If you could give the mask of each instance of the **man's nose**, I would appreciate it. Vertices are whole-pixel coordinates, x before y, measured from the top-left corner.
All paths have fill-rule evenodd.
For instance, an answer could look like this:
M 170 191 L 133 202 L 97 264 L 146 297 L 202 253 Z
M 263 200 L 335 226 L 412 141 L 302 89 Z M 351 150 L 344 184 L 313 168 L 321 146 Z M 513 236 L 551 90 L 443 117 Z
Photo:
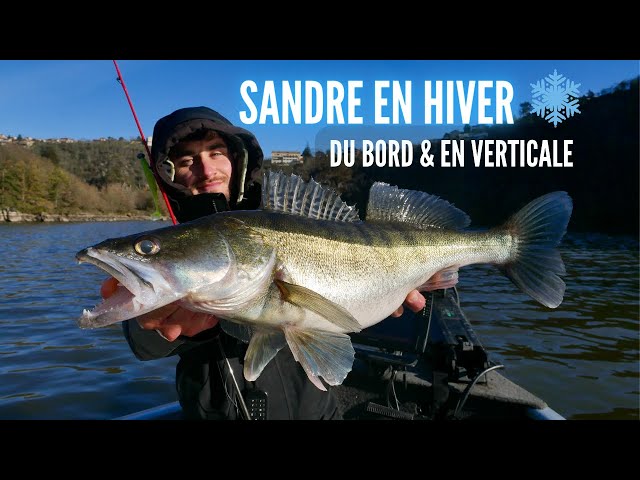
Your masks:
M 215 163 L 207 154 L 201 153 L 198 157 L 201 172 L 203 176 L 208 177 L 214 174 L 216 170 Z

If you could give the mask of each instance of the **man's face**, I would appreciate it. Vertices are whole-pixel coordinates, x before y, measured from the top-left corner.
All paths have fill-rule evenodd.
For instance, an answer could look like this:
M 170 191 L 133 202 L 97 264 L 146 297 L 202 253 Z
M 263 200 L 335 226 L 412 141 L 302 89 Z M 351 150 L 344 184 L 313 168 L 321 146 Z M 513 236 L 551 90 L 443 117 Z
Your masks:
M 175 166 L 175 176 L 174 181 L 186 187 L 195 195 L 202 193 L 223 193 L 228 201 L 230 197 L 230 181 L 232 173 L 232 165 L 226 143 L 222 137 L 217 135 L 213 138 L 205 140 L 182 141 L 172 148 L 170 157 Z

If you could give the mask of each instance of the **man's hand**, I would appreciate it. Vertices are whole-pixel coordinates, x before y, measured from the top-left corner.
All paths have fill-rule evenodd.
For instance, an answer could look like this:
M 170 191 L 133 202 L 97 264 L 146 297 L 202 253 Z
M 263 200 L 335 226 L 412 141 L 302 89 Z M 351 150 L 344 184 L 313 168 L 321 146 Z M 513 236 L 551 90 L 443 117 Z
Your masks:
M 193 336 L 203 331 L 214 327 L 220 321 L 213 315 L 186 310 L 175 303 L 172 303 L 137 318 L 138 324 L 145 330 L 155 330 L 166 339 L 171 342 L 181 335 Z M 403 305 L 416 313 L 423 309 L 426 303 L 425 298 L 416 290 L 412 290 L 407 296 L 404 302 L 391 316 L 400 317 L 404 311 Z M 118 283 L 115 278 L 111 277 L 104 281 L 101 287 L 101 294 L 103 298 L 109 298 L 117 289 Z
M 417 313 L 422 310 L 425 306 L 426 300 L 418 290 L 412 290 L 407 296 L 404 302 L 395 312 L 390 315 L 393 317 L 399 317 L 403 314 L 404 310 L 403 305 L 407 306 L 409 309 L 415 313 Z
M 141 328 L 148 330 L 156 330 L 162 337 L 171 342 L 175 340 L 178 336 L 183 335 L 191 337 L 203 331 L 214 327 L 219 321 L 217 317 L 209 314 L 186 310 L 175 303 L 171 303 L 154 311 L 144 314 L 136 319 Z M 111 277 L 104 281 L 101 287 L 101 294 L 103 298 L 108 298 L 118 289 L 118 283 L 115 278 Z

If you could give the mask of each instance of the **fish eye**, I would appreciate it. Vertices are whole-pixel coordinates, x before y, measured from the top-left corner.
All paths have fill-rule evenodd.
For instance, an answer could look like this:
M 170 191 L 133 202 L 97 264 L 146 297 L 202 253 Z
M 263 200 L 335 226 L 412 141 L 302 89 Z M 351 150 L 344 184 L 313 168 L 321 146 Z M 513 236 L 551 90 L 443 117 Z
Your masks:
M 144 238 L 136 241 L 134 245 L 135 251 L 141 255 L 154 255 L 160 251 L 160 246 L 159 242 L 155 239 L 149 238 Z

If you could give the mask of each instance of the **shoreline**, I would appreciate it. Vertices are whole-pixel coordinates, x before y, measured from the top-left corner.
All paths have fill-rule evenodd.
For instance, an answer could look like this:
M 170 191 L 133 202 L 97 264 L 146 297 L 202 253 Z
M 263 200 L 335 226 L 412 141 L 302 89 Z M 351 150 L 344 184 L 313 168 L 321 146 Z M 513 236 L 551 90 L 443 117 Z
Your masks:
M 38 214 L 29 214 L 2 208 L 0 211 L 0 223 L 26 223 L 49 222 L 53 223 L 92 222 L 127 221 L 152 221 L 156 219 L 150 214 L 129 213 L 125 214 L 103 213 L 105 214 L 95 213 L 60 214 L 43 212 Z M 156 221 L 165 221 L 169 220 L 169 216 L 162 216 Z

